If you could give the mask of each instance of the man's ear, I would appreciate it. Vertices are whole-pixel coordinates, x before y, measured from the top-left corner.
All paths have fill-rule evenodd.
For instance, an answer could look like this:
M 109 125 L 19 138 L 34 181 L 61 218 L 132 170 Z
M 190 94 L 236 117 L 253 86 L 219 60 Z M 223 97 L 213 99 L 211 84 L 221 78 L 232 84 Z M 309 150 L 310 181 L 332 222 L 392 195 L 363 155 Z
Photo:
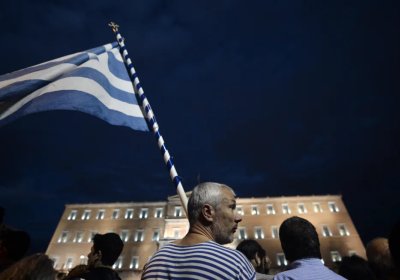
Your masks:
M 212 206 L 208 204 L 204 204 L 202 208 L 202 215 L 206 221 L 211 222 L 213 221 L 213 219 L 215 211 L 213 207 Z

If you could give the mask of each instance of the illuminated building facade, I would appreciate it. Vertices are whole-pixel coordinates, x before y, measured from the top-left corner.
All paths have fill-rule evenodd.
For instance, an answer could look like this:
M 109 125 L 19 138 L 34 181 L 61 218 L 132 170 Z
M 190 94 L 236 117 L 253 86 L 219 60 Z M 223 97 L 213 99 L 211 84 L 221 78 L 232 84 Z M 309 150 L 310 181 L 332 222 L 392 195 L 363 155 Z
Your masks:
M 92 244 L 91 240 L 95 233 L 115 232 L 120 235 L 125 244 L 124 249 L 120 257 L 114 265 L 115 269 L 119 271 L 121 278 L 128 280 L 139 279 L 142 268 L 155 251 L 165 242 L 183 237 L 187 232 L 189 225 L 179 199 L 176 195 L 163 202 L 140 202 L 118 203 L 88 204 L 67 204 L 46 252 L 55 262 L 55 269 L 66 271 L 79 264 L 87 262 L 87 255 Z M 279 242 L 279 226 L 287 218 L 293 216 L 299 216 L 308 220 L 316 227 L 320 239 L 322 256 L 325 264 L 331 267 L 344 256 L 355 254 L 365 258 L 365 249 L 341 197 L 337 195 L 315 196 L 272 197 L 258 198 L 237 198 L 237 210 L 243 215 L 243 219 L 238 228 L 234 242 L 226 246 L 235 248 L 242 239 L 256 239 L 266 250 L 275 271 L 284 267 L 287 263 Z

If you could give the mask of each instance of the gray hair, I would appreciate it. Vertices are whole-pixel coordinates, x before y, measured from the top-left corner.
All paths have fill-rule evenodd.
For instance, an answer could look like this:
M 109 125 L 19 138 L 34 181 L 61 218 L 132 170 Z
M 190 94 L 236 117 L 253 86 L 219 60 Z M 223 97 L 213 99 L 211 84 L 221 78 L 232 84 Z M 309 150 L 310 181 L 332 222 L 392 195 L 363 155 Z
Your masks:
M 190 197 L 188 201 L 188 217 L 190 225 L 193 225 L 198 219 L 202 211 L 202 207 L 206 204 L 208 204 L 215 208 L 220 204 L 222 199 L 221 192 L 222 189 L 225 188 L 229 190 L 234 194 L 234 192 L 231 188 L 226 185 L 218 183 L 212 182 L 205 182 L 199 184 L 194 188 Z

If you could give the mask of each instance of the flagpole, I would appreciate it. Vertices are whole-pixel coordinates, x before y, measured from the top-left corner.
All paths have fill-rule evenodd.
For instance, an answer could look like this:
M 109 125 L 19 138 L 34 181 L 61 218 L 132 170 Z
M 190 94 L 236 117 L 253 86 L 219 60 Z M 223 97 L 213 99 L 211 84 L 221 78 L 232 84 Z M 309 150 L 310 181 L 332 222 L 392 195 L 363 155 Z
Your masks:
M 124 59 L 125 64 L 127 68 L 132 81 L 135 93 L 137 95 L 139 104 L 140 105 L 145 116 L 146 121 L 148 125 L 149 129 L 151 129 L 157 140 L 158 146 L 162 153 L 164 161 L 169 171 L 170 177 L 176 188 L 179 197 L 187 217 L 187 197 L 182 185 L 180 178 L 177 173 L 172 158 L 169 153 L 167 149 L 163 138 L 160 133 L 158 124 L 156 120 L 155 116 L 147 99 L 145 95 L 137 74 L 128 55 L 124 42 L 124 40 L 118 30 L 119 26 L 113 22 L 110 22 L 109 25 L 112 29 L 116 36 L 118 43 L 120 47 L 120 51 Z

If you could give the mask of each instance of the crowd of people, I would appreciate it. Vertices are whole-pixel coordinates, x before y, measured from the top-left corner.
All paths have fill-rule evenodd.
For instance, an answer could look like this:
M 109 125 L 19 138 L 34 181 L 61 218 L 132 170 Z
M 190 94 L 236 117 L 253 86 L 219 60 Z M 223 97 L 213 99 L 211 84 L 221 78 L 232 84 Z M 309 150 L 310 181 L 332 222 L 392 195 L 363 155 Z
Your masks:
M 266 250 L 256 240 L 244 240 L 234 249 L 223 246 L 233 241 L 235 232 L 243 217 L 236 212 L 236 196 L 233 189 L 223 184 L 208 182 L 197 185 L 193 190 L 188 202 L 189 231 L 183 238 L 165 245 L 157 251 L 143 268 L 141 280 L 172 279 L 264 279 L 287 280 L 356 280 L 360 279 L 383 280 L 400 280 L 400 222 L 395 225 L 388 238 L 375 238 L 366 245 L 367 260 L 355 255 L 343 258 L 335 271 L 328 268 L 322 263 L 318 234 L 314 226 L 306 219 L 294 216 L 287 219 L 280 225 L 279 234 L 282 249 L 289 264 L 284 270 L 274 275 L 269 274 L 270 262 Z M 88 264 L 75 266 L 67 274 L 58 272 L 53 267 L 53 263 L 46 254 L 36 254 L 25 257 L 30 245 L 29 235 L 24 231 L 15 229 L 3 223 L 4 209 L 0 208 L 0 280 L 54 280 L 58 279 L 71 280 L 85 279 L 90 280 L 121 280 L 118 274 L 112 267 L 122 252 L 124 244 L 119 235 L 114 233 L 96 234 L 93 239 L 93 244 L 88 255 Z

